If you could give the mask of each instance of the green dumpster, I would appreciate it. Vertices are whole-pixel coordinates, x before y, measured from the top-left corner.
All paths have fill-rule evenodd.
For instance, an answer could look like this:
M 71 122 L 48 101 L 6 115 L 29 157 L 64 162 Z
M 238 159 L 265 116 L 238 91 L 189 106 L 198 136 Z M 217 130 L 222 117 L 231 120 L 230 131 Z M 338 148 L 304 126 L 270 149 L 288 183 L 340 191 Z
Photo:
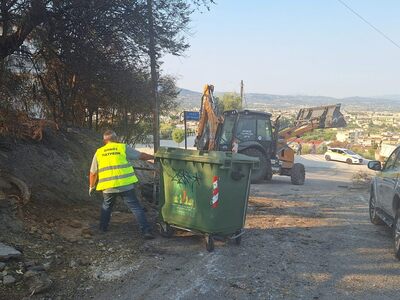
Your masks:
M 251 169 L 259 165 L 259 159 L 245 155 L 228 152 L 213 151 L 189 150 L 174 148 L 161 148 L 155 155 L 161 166 L 160 183 L 159 216 L 160 233 L 164 236 L 172 236 L 174 227 L 205 235 L 207 251 L 212 251 L 214 247 L 214 238 L 233 238 L 239 245 L 243 233 L 249 194 Z

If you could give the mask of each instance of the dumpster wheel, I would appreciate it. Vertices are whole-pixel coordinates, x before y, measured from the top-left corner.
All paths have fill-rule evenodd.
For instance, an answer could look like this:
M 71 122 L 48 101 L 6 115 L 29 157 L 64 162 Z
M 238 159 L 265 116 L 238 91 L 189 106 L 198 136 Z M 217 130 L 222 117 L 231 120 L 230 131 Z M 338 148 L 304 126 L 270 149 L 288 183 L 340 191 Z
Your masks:
M 235 240 L 236 245 L 240 245 L 241 244 L 242 236 L 242 231 L 238 231 L 234 234 L 236 235 Z
M 173 236 L 174 232 L 173 228 L 167 223 L 158 223 L 160 235 L 163 237 L 169 238 Z
M 214 237 L 211 235 L 206 235 L 205 238 L 206 244 L 206 248 L 208 252 L 212 252 L 214 249 Z

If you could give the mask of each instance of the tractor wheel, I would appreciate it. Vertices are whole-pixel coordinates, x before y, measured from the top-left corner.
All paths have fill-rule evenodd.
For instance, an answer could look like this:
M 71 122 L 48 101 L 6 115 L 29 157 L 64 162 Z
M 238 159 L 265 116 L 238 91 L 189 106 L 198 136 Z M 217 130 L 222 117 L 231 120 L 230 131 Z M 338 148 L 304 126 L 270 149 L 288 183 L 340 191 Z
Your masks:
M 252 170 L 251 175 L 251 183 L 257 183 L 265 179 L 268 172 L 269 173 L 273 174 L 272 173 L 270 160 L 259 150 L 255 148 L 250 148 L 243 150 L 241 153 L 248 156 L 255 157 L 259 158 L 260 164 L 260 168 L 258 169 Z
M 265 178 L 265 180 L 270 181 L 272 180 L 272 176 L 273 176 L 271 163 L 270 159 L 267 159 L 266 166 L 266 170 L 267 170 Z
M 303 164 L 299 163 L 295 163 L 292 168 L 291 171 L 291 183 L 295 185 L 303 185 L 305 181 L 305 168 Z

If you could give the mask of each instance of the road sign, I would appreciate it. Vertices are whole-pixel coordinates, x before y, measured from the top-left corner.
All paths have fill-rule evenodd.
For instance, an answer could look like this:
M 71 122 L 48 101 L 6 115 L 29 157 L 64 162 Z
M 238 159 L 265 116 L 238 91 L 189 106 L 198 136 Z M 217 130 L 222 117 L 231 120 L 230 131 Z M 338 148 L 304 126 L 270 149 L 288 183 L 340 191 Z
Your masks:
M 200 118 L 200 112 L 196 111 L 185 111 L 184 113 L 184 117 L 186 121 L 198 121 Z

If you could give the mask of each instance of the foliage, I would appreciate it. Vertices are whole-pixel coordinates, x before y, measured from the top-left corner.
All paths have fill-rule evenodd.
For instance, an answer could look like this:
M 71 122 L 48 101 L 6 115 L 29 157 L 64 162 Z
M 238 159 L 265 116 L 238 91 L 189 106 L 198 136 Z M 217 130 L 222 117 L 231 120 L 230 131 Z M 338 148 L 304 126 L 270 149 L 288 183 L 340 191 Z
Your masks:
M 351 150 L 356 153 L 363 157 L 368 159 L 373 160 L 375 159 L 375 149 L 374 149 L 371 147 L 366 147 L 359 145 L 354 145 L 350 147 L 350 151 Z
M 173 141 L 179 144 L 184 140 L 185 136 L 185 132 L 184 130 L 179 128 L 175 128 L 172 132 L 172 137 Z
M 163 139 L 171 139 L 173 130 L 174 130 L 174 126 L 170 124 L 166 123 L 162 123 L 161 125 L 160 123 L 160 137 Z
M 142 139 L 151 132 L 152 116 L 151 89 L 149 64 L 149 11 L 148 2 L 153 3 L 154 38 L 157 58 L 167 53 L 180 56 L 188 47 L 186 35 L 193 7 L 206 6 L 213 1 L 206 0 L 151 0 L 125 0 L 111 1 L 105 0 L 87 1 L 65 0 L 56 1 L 38 0 L 3 0 L 0 7 L 0 109 L 22 111 L 31 117 L 48 118 L 62 126 L 85 126 L 99 130 L 106 127 L 113 127 L 127 142 L 134 143 Z M 175 78 L 159 74 L 159 82 L 158 96 L 162 113 L 171 111 L 175 105 L 174 100 L 178 93 Z
M 314 140 L 321 141 L 331 141 L 336 140 L 336 131 L 332 129 L 317 129 L 315 130 L 307 133 L 302 136 L 302 139 L 305 141 L 310 141 Z
M 279 120 L 279 130 L 281 130 L 287 128 L 291 126 L 293 126 L 294 122 L 294 118 L 282 117 L 280 117 Z
M 218 103 L 219 111 L 221 112 L 231 110 L 238 110 L 242 109 L 241 99 L 240 96 L 235 93 L 225 93 L 224 95 L 223 93 L 222 99 L 218 98 Z

